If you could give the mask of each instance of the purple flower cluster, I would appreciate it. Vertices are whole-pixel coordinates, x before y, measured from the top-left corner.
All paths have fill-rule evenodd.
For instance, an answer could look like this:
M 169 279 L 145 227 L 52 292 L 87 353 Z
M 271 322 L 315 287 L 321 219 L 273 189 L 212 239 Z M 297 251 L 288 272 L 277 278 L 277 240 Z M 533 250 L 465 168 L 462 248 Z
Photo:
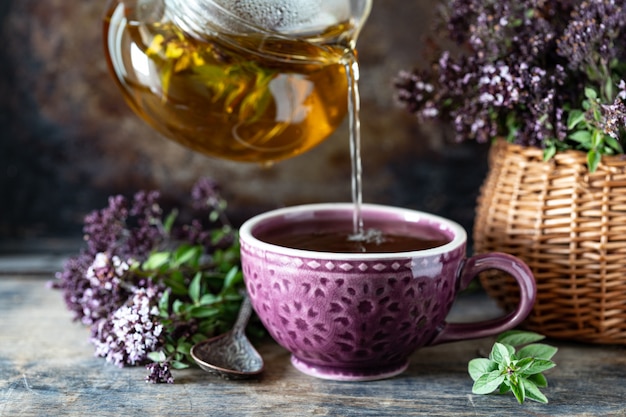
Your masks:
M 155 214 L 160 210 L 156 202 L 159 193 L 138 192 L 130 208 L 127 198 L 120 196 L 110 197 L 106 208 L 92 212 L 85 217 L 83 230 L 86 246 L 79 255 L 68 260 L 63 271 L 56 274 L 55 287 L 63 290 L 66 305 L 74 314 L 75 319 L 91 326 L 101 319 L 105 319 L 132 295 L 132 288 L 138 284 L 137 277 L 127 271 L 134 262 L 141 261 L 153 250 L 163 243 L 166 237 Z
M 153 286 L 146 288 L 137 288 L 130 299 L 116 310 L 106 319 L 98 321 L 92 328 L 91 342 L 95 345 L 95 354 L 106 358 L 106 360 L 120 366 L 141 364 L 146 361 L 148 353 L 158 350 L 161 344 L 160 338 L 163 328 L 158 319 L 158 310 L 156 306 L 162 291 Z
M 614 59 L 623 59 L 624 49 L 624 36 L 620 37 L 620 32 L 625 24 L 626 13 L 623 2 L 611 0 L 597 0 L 595 1 L 582 1 L 578 7 L 573 9 L 571 13 L 571 18 L 561 37 L 557 41 L 558 53 L 568 58 L 568 65 L 571 69 L 586 72 L 591 79 L 601 79 L 609 75 L 604 73 Z
M 146 378 L 146 382 L 155 383 L 173 383 L 174 381 L 170 366 L 167 362 L 153 362 L 145 366 L 149 370 L 149 374 Z
M 158 302 L 168 289 L 164 282 L 156 282 L 140 270 L 140 265 L 154 252 L 165 248 L 179 241 L 192 245 L 203 245 L 210 254 L 213 243 L 211 239 L 215 225 L 202 223 L 194 219 L 186 224 L 168 225 L 159 202 L 159 192 L 139 191 L 130 201 L 122 196 L 109 197 L 107 207 L 86 215 L 83 228 L 86 245 L 78 255 L 67 260 L 63 270 L 57 273 L 52 287 L 62 291 L 68 309 L 73 312 L 75 319 L 91 327 L 91 341 L 95 347 L 95 354 L 119 366 L 143 364 L 148 362 L 148 353 L 159 351 L 165 341 L 164 326 L 159 320 Z M 218 188 L 212 180 L 202 179 L 195 185 L 193 193 L 194 202 L 200 202 L 197 208 L 212 211 L 225 207 Z M 149 365 L 149 382 L 173 382 L 169 366 L 166 362 Z M 233 242 L 232 234 L 224 233 L 223 241 L 228 236 Z M 178 335 L 169 335 L 175 339 Z
M 441 15 L 442 28 L 449 39 L 459 45 L 455 52 L 436 50 L 431 67 L 400 72 L 395 83 L 398 101 L 422 121 L 437 119 L 452 124 L 457 141 L 472 139 L 482 142 L 498 137 L 507 137 L 509 141 L 528 146 L 546 147 L 550 144 L 560 143 L 559 149 L 576 146 L 569 138 L 572 126 L 568 126 L 569 110 L 585 108 L 585 88 L 592 88 L 598 92 L 598 102 L 603 105 L 605 120 L 594 120 L 615 138 L 621 137 L 626 115 L 619 86 L 626 70 L 626 0 L 444 0 L 446 4 Z

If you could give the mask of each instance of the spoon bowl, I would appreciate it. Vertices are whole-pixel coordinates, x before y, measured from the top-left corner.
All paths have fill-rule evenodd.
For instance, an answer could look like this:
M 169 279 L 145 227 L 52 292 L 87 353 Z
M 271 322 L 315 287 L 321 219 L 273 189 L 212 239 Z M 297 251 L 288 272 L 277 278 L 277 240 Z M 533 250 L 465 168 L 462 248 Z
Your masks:
M 197 364 L 205 371 L 222 377 L 226 379 L 245 379 L 258 376 L 264 370 L 264 361 L 245 335 L 245 328 L 252 313 L 252 309 L 249 298 L 245 296 L 242 302 L 236 323 L 231 331 L 195 344 L 190 351 L 191 355 Z

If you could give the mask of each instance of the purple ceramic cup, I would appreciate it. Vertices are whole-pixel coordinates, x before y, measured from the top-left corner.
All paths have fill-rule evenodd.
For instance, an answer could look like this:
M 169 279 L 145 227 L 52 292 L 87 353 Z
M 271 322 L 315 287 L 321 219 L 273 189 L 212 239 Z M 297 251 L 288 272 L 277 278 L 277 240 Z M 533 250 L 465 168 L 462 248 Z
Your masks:
M 536 285 L 530 269 L 516 257 L 500 253 L 483 254 L 466 259 L 466 232 L 461 226 L 447 219 L 430 214 L 402 208 L 366 204 L 361 207 L 365 226 L 370 222 L 402 221 L 406 227 L 443 233 L 450 242 L 438 247 L 416 251 L 393 253 L 336 253 L 293 249 L 272 244 L 259 240 L 256 235 L 314 219 L 334 219 L 351 222 L 355 205 L 348 203 L 329 203 L 289 207 L 268 212 L 249 219 L 240 229 L 241 259 L 245 283 L 254 309 L 272 337 L 292 354 L 291 361 L 296 368 L 306 374 L 325 379 L 348 381 L 361 381 L 387 378 L 401 373 L 407 368 L 409 356 L 418 348 L 448 342 L 491 336 L 513 328 L 522 322 L 530 312 L 536 296 Z M 520 301 L 516 310 L 498 319 L 472 323 L 447 323 L 446 318 L 458 292 L 464 289 L 478 273 L 490 269 L 504 270 L 515 278 L 520 286 Z

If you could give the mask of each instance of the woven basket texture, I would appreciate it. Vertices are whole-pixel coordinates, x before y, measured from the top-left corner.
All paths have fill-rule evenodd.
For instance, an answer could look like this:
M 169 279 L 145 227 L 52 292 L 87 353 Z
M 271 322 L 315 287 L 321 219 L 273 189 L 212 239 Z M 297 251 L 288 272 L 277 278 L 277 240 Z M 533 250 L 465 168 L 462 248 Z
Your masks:
M 576 151 L 561 152 L 549 161 L 543 161 L 542 150 L 518 146 L 499 140 L 491 147 L 489 158 L 490 169 L 478 199 L 473 239 L 476 252 L 502 251 L 517 256 L 526 262 L 534 273 L 538 290 L 536 305 L 523 327 L 551 337 L 592 343 L 613 344 L 626 344 L 626 159 L 622 156 L 604 157 L 596 171 L 591 174 L 587 169 L 585 152 Z M 494 271 L 481 275 L 481 283 L 489 295 L 495 298 L 504 310 L 513 310 L 519 300 L 518 289 L 511 277 Z

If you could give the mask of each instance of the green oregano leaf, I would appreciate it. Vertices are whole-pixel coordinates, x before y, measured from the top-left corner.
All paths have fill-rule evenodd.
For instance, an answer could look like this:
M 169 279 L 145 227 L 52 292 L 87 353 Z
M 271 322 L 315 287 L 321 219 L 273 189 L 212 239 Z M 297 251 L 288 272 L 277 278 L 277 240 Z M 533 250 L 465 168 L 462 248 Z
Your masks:
M 545 404 L 547 404 L 548 400 L 546 396 L 541 392 L 535 383 L 528 379 L 521 379 L 520 381 L 522 386 L 524 389 L 525 396 L 529 399 Z
M 597 149 L 602 145 L 604 137 L 604 135 L 601 130 L 594 129 L 592 134 L 592 138 L 591 143 L 592 148 Z
M 165 232 L 165 233 L 169 235 L 174 225 L 175 221 L 178 216 L 178 210 L 174 208 L 168 215 L 165 219 L 163 223 L 163 228 Z
M 552 145 L 546 147 L 543 152 L 543 159 L 544 161 L 548 161 L 553 158 L 556 154 L 557 150 L 556 146 L 554 144 L 550 144 Z
M 236 285 L 243 282 L 243 276 L 238 267 L 234 265 L 228 272 L 224 280 L 223 290 L 225 290 L 233 288 Z
M 164 352 L 163 351 L 159 351 L 157 352 L 151 352 L 147 354 L 148 359 L 149 359 L 154 362 L 163 362 L 166 360 L 166 356 Z
M 585 114 L 582 110 L 575 109 L 570 112 L 568 116 L 567 126 L 568 130 L 571 130 L 575 128 L 581 123 L 584 123 L 586 119 L 585 118 Z
M 525 400 L 526 396 L 524 384 L 517 381 L 510 383 L 511 392 L 512 391 L 515 397 L 521 405 Z
M 468 371 L 471 377 L 474 381 L 478 380 L 482 375 L 498 369 L 498 363 L 485 358 L 475 358 L 470 361 L 468 365 Z
M 609 135 L 606 135 L 604 139 L 605 144 L 609 147 L 614 151 L 618 153 L 624 153 L 623 147 L 622 146 L 620 142 L 615 138 Z
M 585 93 L 585 97 L 591 100 L 593 100 L 597 99 L 597 94 L 596 90 L 590 87 L 586 87 L 584 91 Z
M 505 377 L 499 370 L 495 370 L 484 374 L 479 378 L 475 382 L 471 391 L 475 394 L 489 394 L 493 392 L 498 389 L 500 385 L 505 381 Z
M 205 306 L 210 305 L 214 303 L 219 302 L 220 298 L 214 294 L 210 293 L 203 294 L 199 301 L 200 305 Z
M 533 357 L 532 361 L 528 367 L 519 374 L 526 376 L 541 373 L 554 367 L 556 365 L 552 361 L 539 359 L 534 359 Z
M 172 294 L 180 296 L 187 295 L 188 289 L 182 280 L 182 275 L 180 271 L 176 271 L 168 278 L 164 279 L 164 283 L 171 289 Z
M 521 405 L 526 399 L 542 403 L 548 403 L 547 398 L 539 389 L 548 385 L 543 372 L 553 368 L 555 364 L 551 359 L 556 353 L 558 349 L 548 345 L 536 342 L 542 340 L 544 336 L 533 332 L 519 331 L 509 331 L 500 335 L 494 344 L 488 358 L 474 358 L 468 364 L 468 372 L 474 381 L 472 392 L 476 394 L 489 394 L 497 391 L 501 394 L 512 393 Z M 516 346 L 522 346 L 516 353 Z
M 183 309 L 185 305 L 183 302 L 177 299 L 177 300 L 174 301 L 172 305 L 173 312 L 176 314 L 180 314 Z
M 517 330 L 512 330 L 503 333 L 498 336 L 496 341 L 503 344 L 507 344 L 514 347 L 536 342 L 545 339 L 545 336 L 532 332 Z
M 170 253 L 166 252 L 155 252 L 150 255 L 147 260 L 143 263 L 142 268 L 145 270 L 158 270 L 169 262 Z
M 525 346 L 517 352 L 518 357 L 532 357 L 532 358 L 549 360 L 557 353 L 558 349 L 552 346 L 545 344 L 541 344 L 537 343 Z
M 581 144 L 584 148 L 588 148 L 591 147 L 592 143 L 592 133 L 586 130 L 581 130 L 573 133 L 569 135 L 569 139 L 570 139 Z
M 172 368 L 177 370 L 189 368 L 189 364 L 184 362 L 181 360 L 172 360 L 171 363 Z
M 215 317 L 220 315 L 221 311 L 219 308 L 203 306 L 198 306 L 190 308 L 189 313 L 190 317 L 195 318 L 200 318 L 198 319 L 204 318 Z
M 201 294 L 201 286 L 202 274 L 201 272 L 197 272 L 191 282 L 189 288 L 189 296 L 194 304 L 198 304 L 200 300 Z
M 595 172 L 599 163 L 601 159 L 601 154 L 595 150 L 593 149 L 588 152 L 587 157 L 588 167 L 590 172 Z
M 158 305 L 159 313 L 161 317 L 166 318 L 169 316 L 169 300 L 170 292 L 168 291 L 164 291 L 159 301 Z
M 535 358 L 527 357 L 517 360 L 512 364 L 516 372 L 520 374 L 526 374 L 527 370 L 531 368 L 535 362 Z M 529 373 L 527 374 L 531 374 L 533 373 Z
M 175 250 L 173 258 L 173 267 L 181 265 L 188 264 L 191 266 L 197 266 L 197 262 L 202 253 L 202 247 L 198 246 L 185 245 L 181 245 Z
M 546 378 L 543 374 L 539 373 L 537 374 L 531 375 L 526 378 L 527 380 L 531 381 L 538 387 L 547 387 L 548 383 Z
M 508 346 L 501 343 L 496 342 L 493 347 L 490 355 L 490 359 L 501 364 L 508 364 L 510 361 L 511 352 Z

